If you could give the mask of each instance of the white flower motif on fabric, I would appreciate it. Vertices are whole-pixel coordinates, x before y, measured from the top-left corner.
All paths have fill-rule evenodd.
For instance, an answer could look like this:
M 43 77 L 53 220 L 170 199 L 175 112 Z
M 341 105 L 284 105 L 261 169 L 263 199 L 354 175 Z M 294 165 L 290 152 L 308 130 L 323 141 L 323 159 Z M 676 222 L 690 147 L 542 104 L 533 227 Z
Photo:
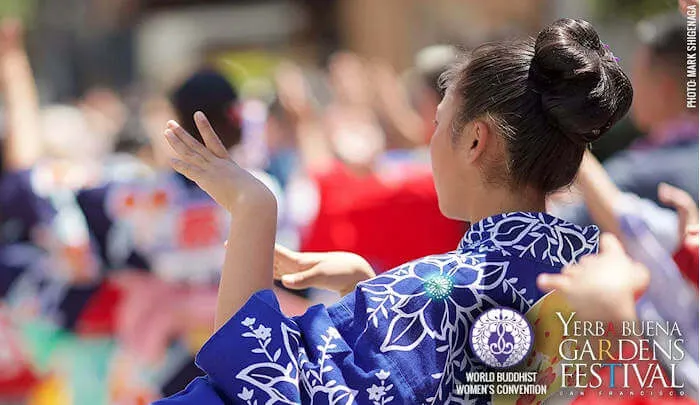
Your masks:
M 447 256 L 448 260 L 441 262 L 434 257 L 408 264 L 402 267 L 400 271 L 387 273 L 360 285 L 360 289 L 368 294 L 371 302 L 376 302 L 378 306 L 367 308 L 369 325 L 377 327 L 381 318 L 390 319 L 386 337 L 381 346 L 382 351 L 411 351 L 427 337 L 436 340 L 445 340 L 447 335 L 454 331 L 459 321 L 466 323 L 473 320 L 470 312 L 480 307 L 484 299 L 489 300 L 482 292 L 500 287 L 503 282 L 509 263 L 479 263 L 473 266 L 465 266 L 446 254 L 442 256 Z M 439 328 L 435 328 L 435 322 L 429 322 L 425 313 L 428 308 L 432 314 L 436 313 L 436 305 L 441 319 Z M 424 287 L 420 290 L 416 290 L 416 285 Z M 445 292 L 449 288 L 449 295 Z
M 390 377 L 391 373 L 384 370 L 380 370 L 379 372 L 374 375 L 380 380 L 379 385 L 374 384 L 370 387 L 366 389 L 368 396 L 369 401 L 372 401 L 372 405 L 385 405 L 389 404 L 394 401 L 394 396 L 388 393 L 394 388 L 392 383 L 387 384 L 387 379 Z
M 325 378 L 324 374 L 334 370 L 334 366 L 325 363 L 330 357 L 328 351 L 337 347 L 333 340 L 342 338 L 337 330 L 331 327 L 321 337 L 325 344 L 317 346 L 319 358 L 316 364 L 310 361 L 303 345 L 300 341 L 301 334 L 297 331 L 290 329 L 285 323 L 281 324 L 281 328 L 286 359 L 291 359 L 284 368 L 280 363 L 281 348 L 277 348 L 272 355 L 268 347 L 271 342 L 271 329 L 261 324 L 255 327 L 256 318 L 248 317 L 240 323 L 251 331 L 242 333 L 242 337 L 255 338 L 260 347 L 250 350 L 254 354 L 264 355 L 268 361 L 254 363 L 239 372 L 236 378 L 250 384 L 256 388 L 262 390 L 270 398 L 264 405 L 280 404 L 299 404 L 298 399 L 286 397 L 281 385 L 288 384 L 293 384 L 298 388 L 300 382 L 311 399 L 311 404 L 318 403 L 340 405 L 352 405 L 357 395 L 357 391 L 340 384 L 335 380 Z M 238 396 L 252 405 L 257 405 L 257 400 L 250 402 L 253 397 L 250 390 L 244 389 Z
M 490 217 L 473 225 L 461 243 L 460 249 L 465 250 L 478 243 L 479 252 L 498 251 L 505 256 L 515 255 L 519 257 L 548 262 L 553 265 L 566 265 L 575 261 L 579 257 L 587 252 L 595 251 L 599 234 L 597 227 L 586 227 L 581 233 L 581 228 L 567 221 L 541 213 L 527 213 L 517 212 Z
M 247 317 L 240 323 L 250 330 L 243 333 L 242 337 L 256 339 L 259 347 L 251 350 L 252 354 L 264 355 L 267 361 L 253 363 L 239 372 L 235 377 L 265 392 L 270 398 L 264 405 L 269 405 L 277 403 L 290 404 L 298 403 L 295 398 L 288 398 L 279 387 L 286 384 L 298 385 L 298 367 L 292 362 L 287 362 L 286 367 L 279 364 L 281 353 L 281 347 L 271 354 L 268 347 L 271 342 L 270 329 L 259 323 L 258 328 L 254 327 L 256 318 Z M 296 358 L 292 354 L 289 340 L 285 339 L 284 343 L 290 359 Z M 300 334 L 291 330 L 287 330 L 298 342 Z M 248 396 L 251 390 L 245 390 L 238 396 L 242 399 L 241 395 Z M 282 329 L 286 329 L 286 325 L 282 324 Z M 251 405 L 257 405 L 255 400 Z
M 257 400 L 253 400 L 255 401 L 251 402 L 251 398 L 252 400 L 254 394 L 254 390 L 243 387 L 243 388 L 242 392 L 238 394 L 238 397 L 244 401 L 246 401 L 246 405 L 257 405 Z

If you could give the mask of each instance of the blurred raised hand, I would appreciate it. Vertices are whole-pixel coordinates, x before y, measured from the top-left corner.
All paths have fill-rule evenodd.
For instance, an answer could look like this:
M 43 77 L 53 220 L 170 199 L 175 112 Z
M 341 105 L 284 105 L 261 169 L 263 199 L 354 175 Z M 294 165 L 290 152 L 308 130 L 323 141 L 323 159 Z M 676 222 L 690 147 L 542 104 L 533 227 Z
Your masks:
M 209 122 L 201 111 L 194 114 L 194 121 L 206 145 L 200 143 L 175 121 L 169 121 L 164 134 L 175 155 L 171 160 L 172 167 L 177 171 L 195 182 L 219 204 L 230 212 L 233 212 L 242 205 L 261 207 L 276 207 L 275 198 L 271 191 L 260 181 L 233 161 Z
M 581 320 L 602 320 L 619 321 L 636 319 L 635 297 L 643 292 L 649 284 L 649 271 L 642 265 L 632 260 L 625 252 L 623 247 L 617 238 L 611 234 L 605 234 L 601 235 L 599 254 L 583 257 L 578 263 L 567 266 L 558 274 L 541 274 L 537 279 L 538 288 L 546 292 L 557 290 L 563 294 L 577 314 L 577 318 Z
M 675 209 L 678 215 L 679 227 L 679 241 L 683 241 L 687 238 L 689 233 L 697 235 L 699 220 L 698 207 L 691 195 L 685 191 L 665 183 L 661 183 L 658 187 L 658 193 L 659 201 Z
M 289 116 L 295 123 L 312 115 L 314 111 L 311 95 L 309 93 L 308 87 L 301 69 L 295 64 L 291 62 L 284 62 L 279 65 L 275 75 L 275 82 L 280 103 Z
M 34 165 L 43 154 L 43 148 L 41 140 L 38 93 L 27 53 L 24 46 L 22 25 L 20 21 L 15 19 L 5 19 L 0 22 L 0 91 L 5 107 L 6 137 L 3 150 L 6 165 L 8 170 L 19 170 L 28 168 Z
M 2 20 L 0 27 L 0 51 L 5 52 L 3 51 L 11 50 L 23 47 L 23 27 L 20 20 L 10 18 Z
M 362 256 L 347 252 L 302 253 L 290 250 L 280 245 L 276 245 L 274 259 L 274 278 L 281 281 L 284 286 L 291 289 L 303 289 L 311 287 L 320 288 L 338 292 L 341 296 L 350 293 L 359 282 L 369 279 L 375 276 L 374 272 L 368 262 Z
M 372 100 L 371 85 L 367 70 L 364 61 L 358 56 L 349 52 L 341 52 L 334 54 L 328 66 L 329 72 L 330 80 L 335 102 L 344 105 L 354 107 L 369 107 Z
M 425 133 L 424 122 L 419 113 L 411 106 L 407 92 L 396 71 L 388 63 L 375 60 L 370 65 L 369 69 L 371 82 L 374 93 L 375 110 L 382 118 L 388 127 L 387 139 L 389 148 L 409 148 L 425 144 Z
M 296 144 L 302 161 L 305 168 L 313 172 L 322 171 L 329 167 L 335 160 L 328 138 L 322 126 L 321 120 L 315 110 L 314 102 L 310 93 L 307 83 L 301 70 L 298 66 L 290 62 L 285 62 L 278 67 L 275 77 L 277 91 L 280 103 L 293 124 Z

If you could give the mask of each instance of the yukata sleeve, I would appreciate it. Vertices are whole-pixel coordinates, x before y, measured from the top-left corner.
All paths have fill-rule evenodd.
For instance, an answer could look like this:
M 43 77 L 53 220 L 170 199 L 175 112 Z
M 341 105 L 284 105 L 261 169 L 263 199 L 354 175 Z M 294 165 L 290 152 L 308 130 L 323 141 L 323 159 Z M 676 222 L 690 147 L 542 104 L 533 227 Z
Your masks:
M 383 398 L 385 404 L 400 403 L 396 385 L 391 378 L 393 365 L 386 359 L 370 359 L 366 357 L 369 353 L 357 353 L 348 338 L 342 335 L 335 322 L 350 323 L 342 308 L 327 308 L 321 305 L 311 307 L 301 316 L 289 318 L 282 313 L 274 293 L 269 290 L 263 290 L 253 295 L 245 305 L 223 326 L 210 338 L 197 355 L 196 363 L 207 375 L 212 384 L 227 400 L 245 404 L 275 404 L 330 403 L 337 404 L 372 403 Z M 362 368 L 358 363 L 363 356 L 367 361 Z
M 211 383 L 227 400 L 247 404 L 291 404 L 303 403 L 366 404 L 449 403 L 456 378 L 471 367 L 471 363 L 464 349 L 469 325 L 469 311 L 477 311 L 487 297 L 480 295 L 479 289 L 498 282 L 499 272 L 478 273 L 451 255 L 438 259 L 426 259 L 408 264 L 359 285 L 354 292 L 332 307 L 314 306 L 301 316 L 289 318 L 282 313 L 272 291 L 266 290 L 257 293 L 223 326 L 212 336 L 197 355 L 196 363 L 206 374 Z

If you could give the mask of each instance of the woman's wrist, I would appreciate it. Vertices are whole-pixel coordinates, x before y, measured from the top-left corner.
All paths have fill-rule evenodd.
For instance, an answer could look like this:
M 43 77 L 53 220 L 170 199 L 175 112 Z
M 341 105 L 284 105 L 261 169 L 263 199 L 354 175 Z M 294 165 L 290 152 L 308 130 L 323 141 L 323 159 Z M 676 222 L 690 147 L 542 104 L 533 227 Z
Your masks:
M 277 211 L 277 200 L 273 193 L 264 185 L 256 179 L 255 181 L 259 183 L 244 192 L 236 192 L 236 190 L 232 190 L 232 194 L 228 199 L 230 202 L 224 206 L 229 213 L 237 215 L 245 214 L 260 215 L 274 215 L 276 219 Z

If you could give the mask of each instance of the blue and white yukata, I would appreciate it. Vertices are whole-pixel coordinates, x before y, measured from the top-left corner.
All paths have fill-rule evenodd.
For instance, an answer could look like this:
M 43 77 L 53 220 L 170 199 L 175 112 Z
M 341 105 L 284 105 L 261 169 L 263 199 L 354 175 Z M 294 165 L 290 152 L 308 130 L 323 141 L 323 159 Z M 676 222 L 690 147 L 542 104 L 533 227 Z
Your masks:
M 599 231 L 594 225 L 584 228 L 543 213 L 516 212 L 493 216 L 474 223 L 454 251 L 413 261 L 358 285 L 356 290 L 331 307 L 314 306 L 301 316 L 290 318 L 283 315 L 273 293 L 268 290 L 258 292 L 222 327 L 208 341 L 197 355 L 197 365 L 208 374 L 194 380 L 185 391 L 156 403 L 160 405 L 191 404 L 241 404 L 260 405 L 283 404 L 408 404 L 489 403 L 489 397 L 460 398 L 454 391 L 454 385 L 462 382 L 467 372 L 485 369 L 466 343 L 471 326 L 478 315 L 488 309 L 499 306 L 509 307 L 524 313 L 544 294 L 535 287 L 539 273 L 557 273 L 564 266 L 597 251 Z

